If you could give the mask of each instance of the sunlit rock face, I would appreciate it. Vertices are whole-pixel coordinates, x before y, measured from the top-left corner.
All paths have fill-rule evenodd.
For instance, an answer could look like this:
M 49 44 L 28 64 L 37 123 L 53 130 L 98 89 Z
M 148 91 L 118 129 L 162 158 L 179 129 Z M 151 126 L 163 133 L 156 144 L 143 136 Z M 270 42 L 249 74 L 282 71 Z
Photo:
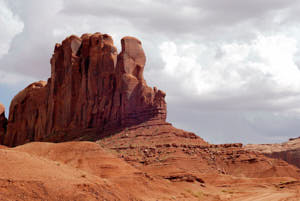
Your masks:
M 32 84 L 15 96 L 11 103 L 8 128 L 4 138 L 4 144 L 11 146 L 19 145 L 31 141 L 62 141 L 80 138 L 81 133 L 80 130 L 91 129 L 96 129 L 100 136 L 103 131 L 118 129 L 144 122 L 165 122 L 166 118 L 166 110 L 165 93 L 155 88 L 148 87 L 144 79 L 143 75 L 146 59 L 141 42 L 137 39 L 133 37 L 124 37 L 121 41 L 122 49 L 119 55 L 111 37 L 106 34 L 96 33 L 94 34 L 84 34 L 80 37 L 74 36 L 67 37 L 61 44 L 56 44 L 54 53 L 51 59 L 51 76 L 47 82 L 41 81 Z

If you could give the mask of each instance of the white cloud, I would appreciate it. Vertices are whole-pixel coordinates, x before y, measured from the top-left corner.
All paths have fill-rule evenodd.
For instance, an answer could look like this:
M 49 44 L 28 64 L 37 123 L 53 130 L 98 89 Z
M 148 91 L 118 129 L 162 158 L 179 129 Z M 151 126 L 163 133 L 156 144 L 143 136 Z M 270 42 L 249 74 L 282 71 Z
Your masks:
M 33 82 L 36 80 L 34 78 L 20 74 L 15 73 L 5 72 L 1 70 L 0 71 L 0 84 L 11 85 L 16 85 L 23 84 L 27 85 L 25 84 Z
M 8 7 L 4 1 L 5 0 L 0 0 L 0 48 L 0 58 L 5 54 L 7 53 L 10 46 L 10 44 L 15 35 L 23 31 L 23 26 L 24 26 L 22 22 L 19 18 L 19 17 L 13 14 L 13 13 Z
M 245 90 L 245 93 L 250 92 L 249 88 L 257 83 L 263 84 L 261 87 L 276 93 L 286 92 L 295 92 L 300 91 L 300 72 L 294 60 L 294 57 L 297 51 L 297 40 L 283 35 L 267 36 L 258 33 L 257 39 L 241 43 L 236 42 L 232 43 L 214 44 L 214 46 L 194 43 L 189 45 L 177 43 L 171 41 L 165 42 L 160 46 L 162 57 L 165 63 L 164 72 L 166 75 L 171 76 L 178 80 L 184 90 L 189 90 L 200 95 L 215 95 L 221 90 L 227 92 L 226 96 L 236 96 L 237 93 L 242 95 L 241 91 Z M 219 98 L 224 98 L 223 92 Z

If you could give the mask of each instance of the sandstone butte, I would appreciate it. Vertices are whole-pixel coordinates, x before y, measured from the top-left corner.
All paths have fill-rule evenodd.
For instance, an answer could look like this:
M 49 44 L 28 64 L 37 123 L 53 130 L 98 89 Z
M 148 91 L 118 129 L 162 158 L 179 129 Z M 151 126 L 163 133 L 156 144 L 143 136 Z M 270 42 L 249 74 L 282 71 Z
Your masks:
M 117 55 L 117 48 L 114 46 L 112 38 L 106 34 L 95 33 L 97 34 L 85 34 L 80 37 L 74 36 L 67 37 L 61 44 L 56 44 L 54 53 L 51 59 L 51 76 L 47 82 L 43 81 L 36 82 L 28 86 L 14 97 L 10 105 L 9 118 L 7 129 L 7 133 L 4 135 L 3 144 L 10 146 L 20 145 L 30 141 L 53 141 L 57 142 L 71 140 L 82 136 L 85 129 L 92 129 L 100 133 L 110 130 L 114 130 L 141 123 L 146 121 L 160 123 L 165 123 L 166 117 L 166 109 L 165 94 L 163 91 L 148 87 L 144 79 L 143 74 L 146 58 L 141 43 L 138 39 L 131 37 L 124 37 L 121 41 L 122 48 L 121 52 Z
M 231 200 L 235 201 L 264 200 L 268 201 L 291 200 L 300 200 L 300 169 L 278 158 L 270 158 L 259 152 L 247 149 L 240 143 L 215 145 L 208 143 L 193 133 L 178 129 L 166 122 L 166 110 L 165 93 L 155 88 L 148 87 L 143 77 L 146 58 L 140 41 L 132 36 L 121 39 L 122 51 L 118 54 L 111 37 L 106 34 L 95 33 L 68 37 L 60 44 L 56 44 L 51 61 L 51 76 L 47 82 L 41 81 L 31 84 L 13 98 L 11 102 L 8 121 L 6 120 L 3 106 L 0 107 L 0 140 L 5 146 L 0 146 L 0 200 L 80 200 L 165 201 L 175 200 L 184 201 L 202 200 L 211 201 Z

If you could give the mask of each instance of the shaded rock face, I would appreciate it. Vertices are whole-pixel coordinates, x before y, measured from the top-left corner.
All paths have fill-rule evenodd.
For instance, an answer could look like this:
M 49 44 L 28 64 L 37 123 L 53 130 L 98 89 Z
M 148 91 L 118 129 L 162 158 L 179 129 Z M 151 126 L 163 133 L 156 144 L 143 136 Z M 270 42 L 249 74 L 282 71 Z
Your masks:
M 4 143 L 3 142 L 4 134 L 6 133 L 7 125 L 7 120 L 5 116 L 5 108 L 0 102 L 0 144 Z
M 259 152 L 269 157 L 285 160 L 287 162 L 300 168 L 300 137 L 298 138 L 293 138 L 286 142 L 279 144 L 251 144 L 244 147 L 248 150 Z
M 64 135 L 68 134 L 68 140 L 72 140 L 72 131 L 77 131 L 81 129 L 95 129 L 99 131 L 113 130 L 147 121 L 152 121 L 165 122 L 166 118 L 166 110 L 165 93 L 155 88 L 148 87 L 143 77 L 143 72 L 146 59 L 141 43 L 138 39 L 131 37 L 125 37 L 121 40 L 122 50 L 119 55 L 111 37 L 106 34 L 94 33 L 96 34 L 85 34 L 80 37 L 74 36 L 67 37 L 61 44 L 56 44 L 54 53 L 51 59 L 51 75 L 47 83 L 43 81 L 37 82 L 30 85 L 18 94 L 12 101 L 10 108 L 8 130 L 4 140 L 4 144 L 10 146 L 14 146 L 22 144 L 29 141 L 64 141 L 63 137 L 59 139 L 58 135 Z

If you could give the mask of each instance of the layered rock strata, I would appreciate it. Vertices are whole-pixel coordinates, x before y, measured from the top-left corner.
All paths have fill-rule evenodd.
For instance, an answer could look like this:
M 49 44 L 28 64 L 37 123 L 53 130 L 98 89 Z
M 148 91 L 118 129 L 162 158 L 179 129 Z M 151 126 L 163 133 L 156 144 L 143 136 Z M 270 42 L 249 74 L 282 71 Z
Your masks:
M 150 126 L 147 128 L 131 128 L 118 132 L 113 135 L 97 141 L 98 144 L 124 159 L 128 163 L 154 177 L 160 177 L 175 182 L 180 182 L 184 180 L 188 182 L 201 183 L 200 177 L 207 182 L 203 175 L 209 175 L 213 174 L 218 175 L 217 177 L 230 175 L 235 177 L 252 178 L 290 177 L 300 180 L 300 170 L 284 161 L 267 157 L 262 154 L 244 149 L 243 145 L 239 143 L 231 144 L 222 144 L 216 145 L 207 143 L 197 135 L 183 130 L 177 129 L 170 125 L 165 125 L 161 126 Z
M 287 162 L 296 166 L 300 169 L 300 137 L 298 138 L 293 138 L 286 142 L 277 144 L 250 144 L 244 147 L 248 150 L 255 151 L 263 154 L 269 157 L 285 160 Z
M 71 133 L 82 129 L 95 129 L 100 133 L 106 130 L 118 129 L 148 121 L 165 122 L 166 118 L 166 109 L 165 94 L 163 91 L 148 87 L 144 79 L 143 74 L 146 58 L 140 41 L 133 37 L 124 37 L 121 41 L 122 48 L 121 52 L 117 55 L 117 49 L 114 45 L 112 38 L 106 34 L 96 33 L 94 34 L 83 34 L 80 38 L 73 35 L 67 38 L 60 44 L 56 44 L 54 53 L 51 59 L 51 76 L 47 82 L 41 81 L 32 84 L 15 96 L 11 103 L 8 127 L 7 132 L 4 138 L 4 144 L 10 146 L 15 146 L 31 141 L 64 141 L 64 136 L 70 141 L 73 137 Z

